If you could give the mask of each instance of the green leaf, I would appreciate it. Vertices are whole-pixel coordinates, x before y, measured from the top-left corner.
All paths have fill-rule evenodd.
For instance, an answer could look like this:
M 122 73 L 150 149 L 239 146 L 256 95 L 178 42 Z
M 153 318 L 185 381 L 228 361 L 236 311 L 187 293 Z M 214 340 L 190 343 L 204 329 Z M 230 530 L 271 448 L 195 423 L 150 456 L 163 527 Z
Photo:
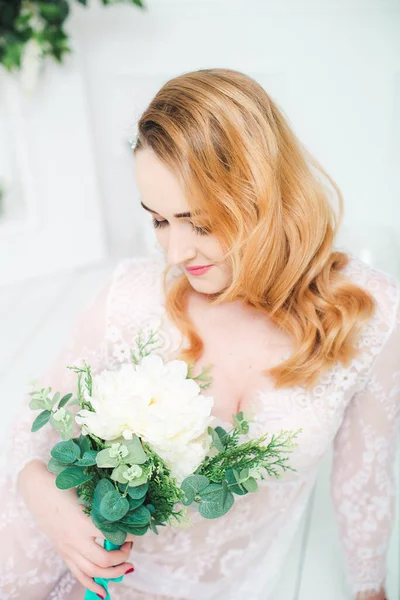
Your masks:
M 90 450 L 86 452 L 85 452 L 84 456 L 75 463 L 75 466 L 83 467 L 92 466 L 96 465 L 96 459 L 98 452 L 95 450 Z
M 73 466 L 65 468 L 57 477 L 55 481 L 56 485 L 59 489 L 67 489 L 75 487 L 83 483 L 92 480 L 93 476 L 84 474 L 83 470 L 78 467 Z
M 224 479 L 221 484 L 223 489 L 222 499 L 222 503 L 223 505 L 226 501 L 226 500 L 228 493 L 229 490 L 227 482 Z
M 234 473 L 238 473 L 231 468 L 226 470 L 225 476 L 227 481 L 228 482 L 230 491 L 240 496 L 245 495 L 248 493 L 246 489 L 242 486 L 244 485 L 238 483 Z
M 96 459 L 97 466 L 100 468 L 114 468 L 118 466 L 119 464 L 119 459 L 115 457 L 110 457 L 108 448 L 106 448 L 98 452 Z
M 150 523 L 151 514 L 145 506 L 141 506 L 121 519 L 121 524 L 123 523 L 125 525 L 142 527 Z
M 137 499 L 134 499 L 129 497 L 127 498 L 129 503 L 129 511 L 134 510 L 144 504 L 145 496 L 142 497 Z
M 72 464 L 80 458 L 80 448 L 72 440 L 60 442 L 53 447 L 51 451 L 51 456 L 63 463 L 68 464 Z
M 158 531 L 154 522 L 153 519 L 151 520 L 149 525 L 152 531 L 157 535 L 159 535 L 158 532 Z
M 186 499 L 182 500 L 182 504 L 186 506 L 190 505 L 194 500 L 196 495 L 198 495 L 200 491 L 204 490 L 209 484 L 209 480 L 205 476 L 201 475 L 191 475 L 183 480 L 181 487 L 185 494 Z
M 241 471 L 239 476 L 242 481 L 247 479 L 249 476 L 249 468 L 247 467 Z
M 35 432 L 39 430 L 41 428 L 48 423 L 52 413 L 48 410 L 46 410 L 42 412 L 35 418 L 31 428 L 31 432 Z
M 221 452 L 224 450 L 224 446 L 218 434 L 213 427 L 208 427 L 208 433 L 211 435 L 212 439 L 213 446 L 215 446 L 218 451 Z
M 90 442 L 88 437 L 81 434 L 78 438 L 73 438 L 73 442 L 79 446 L 80 450 L 80 456 L 84 456 L 84 454 L 90 450 L 91 450 Z
M 249 477 L 246 481 L 243 482 L 243 486 L 250 492 L 254 492 L 258 490 L 258 486 L 257 482 L 253 477 Z
M 71 439 L 74 434 L 74 430 L 75 428 L 73 416 L 69 410 L 63 409 L 65 412 L 64 419 L 61 421 L 56 420 L 54 417 L 54 413 L 52 413 L 50 418 L 50 422 L 53 427 L 59 434 L 63 441 L 67 441 Z
M 119 521 L 128 512 L 129 508 L 129 503 L 127 499 L 122 497 L 115 489 L 105 494 L 105 495 L 102 499 L 100 505 L 99 510 L 102 516 L 106 518 L 109 521 Z
M 68 15 L 69 13 L 69 8 L 67 0 L 57 0 L 57 2 L 47 3 L 42 2 L 38 3 L 39 14 L 44 20 L 53 25 L 61 25 Z
M 126 539 L 126 532 L 121 529 L 116 525 L 112 523 L 105 523 L 100 527 L 97 528 L 104 534 L 104 537 L 116 545 L 122 546 Z
M 135 487 L 131 487 L 131 485 L 128 489 L 128 494 L 130 498 L 135 499 L 144 498 L 148 490 L 149 485 L 147 480 L 147 482 L 141 485 Z
M 51 401 L 53 406 L 59 401 L 61 395 L 60 392 L 56 392 L 53 397 Z
M 129 483 L 127 478 L 122 474 L 127 471 L 130 467 L 126 465 L 122 464 L 114 469 L 111 475 L 111 479 L 120 483 L 125 484 Z M 130 481 L 129 484 L 130 487 L 138 487 L 146 483 L 148 479 L 147 473 L 142 473 L 142 475 Z
M 144 451 L 140 440 L 136 435 L 130 440 L 123 440 L 122 443 L 127 447 L 128 451 L 128 455 L 123 459 L 126 463 L 131 465 L 136 464 L 140 465 L 145 463 L 148 459 L 147 455 Z
M 229 490 L 226 496 L 225 501 L 223 500 L 224 494 L 223 486 L 219 484 L 210 484 L 206 489 L 200 492 L 201 500 L 198 508 L 201 515 L 206 518 L 211 519 L 220 517 L 227 513 L 234 503 L 234 499 L 233 495 Z
M 87 6 L 87 0 L 78 0 L 76 1 L 85 6 Z
M 127 525 L 122 522 L 118 523 L 122 529 L 126 532 L 136 536 L 140 536 L 145 535 L 145 534 L 148 530 L 149 525 L 147 525 L 143 527 L 131 526 Z
M 104 498 L 106 494 L 116 489 L 110 480 L 106 478 L 102 478 L 97 484 L 94 494 L 93 505 L 99 513 L 102 499 Z
M 148 509 L 152 516 L 154 514 L 155 510 L 155 508 L 153 504 L 150 503 L 146 505 L 147 510 Z
M 96 526 L 97 528 L 101 528 L 104 524 L 109 524 L 109 521 L 102 516 L 95 508 L 93 505 L 91 512 L 91 516 L 92 520 Z
M 49 461 L 47 467 L 50 472 L 57 474 L 61 473 L 61 472 L 67 468 L 65 464 L 58 461 L 52 457 Z
M 64 407 L 68 402 L 73 395 L 74 394 L 70 393 L 62 397 L 58 405 L 57 409 Z

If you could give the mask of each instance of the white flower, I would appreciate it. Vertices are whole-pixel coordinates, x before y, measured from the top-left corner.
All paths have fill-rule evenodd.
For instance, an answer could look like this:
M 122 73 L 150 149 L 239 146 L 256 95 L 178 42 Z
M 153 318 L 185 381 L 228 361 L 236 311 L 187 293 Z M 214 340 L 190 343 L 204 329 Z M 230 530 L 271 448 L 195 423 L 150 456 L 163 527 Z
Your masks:
M 101 439 L 109 441 L 119 438 L 130 439 L 136 435 L 149 444 L 165 461 L 179 482 L 196 470 L 210 450 L 212 440 L 207 431 L 208 426 L 212 426 L 215 417 L 211 415 L 214 398 L 201 395 L 201 387 L 192 379 L 187 379 L 187 363 L 177 360 L 164 363 L 158 355 L 151 355 L 142 359 L 140 365 L 123 364 L 118 371 L 105 371 L 93 376 L 91 403 L 95 411 L 81 410 L 76 417 L 76 422 Z

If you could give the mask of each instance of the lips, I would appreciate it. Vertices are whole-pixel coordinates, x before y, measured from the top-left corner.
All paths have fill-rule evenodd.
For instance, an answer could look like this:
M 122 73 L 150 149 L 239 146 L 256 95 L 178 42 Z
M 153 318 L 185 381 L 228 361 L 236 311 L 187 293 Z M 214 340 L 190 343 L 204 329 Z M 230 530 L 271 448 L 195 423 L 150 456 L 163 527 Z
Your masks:
M 186 267 L 186 269 L 189 274 L 196 275 L 200 275 L 207 272 L 208 270 L 212 268 L 213 265 L 205 265 L 207 266 L 193 267 Z

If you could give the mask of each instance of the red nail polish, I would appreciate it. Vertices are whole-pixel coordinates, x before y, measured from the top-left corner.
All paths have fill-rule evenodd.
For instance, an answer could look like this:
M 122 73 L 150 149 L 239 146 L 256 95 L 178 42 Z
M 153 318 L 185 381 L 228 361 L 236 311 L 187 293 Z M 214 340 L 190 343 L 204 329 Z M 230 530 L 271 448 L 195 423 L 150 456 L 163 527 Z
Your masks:
M 126 574 L 130 573 L 134 571 L 134 568 L 131 568 L 127 570 L 125 574 Z
M 105 597 L 104 597 L 99 594 L 96 595 L 103 600 L 104 600 Z

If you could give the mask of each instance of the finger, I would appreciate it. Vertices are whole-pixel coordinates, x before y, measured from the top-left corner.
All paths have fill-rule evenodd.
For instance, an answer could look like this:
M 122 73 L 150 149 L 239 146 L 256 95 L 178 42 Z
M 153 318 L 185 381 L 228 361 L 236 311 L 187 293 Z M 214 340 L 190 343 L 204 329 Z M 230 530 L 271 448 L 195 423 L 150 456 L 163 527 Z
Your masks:
M 97 565 L 93 563 L 89 560 L 83 555 L 76 556 L 76 564 L 78 568 L 88 576 L 94 578 L 94 577 L 99 578 L 111 579 L 120 577 L 126 575 L 132 568 L 134 572 L 134 565 L 130 562 L 124 562 L 121 564 L 115 566 L 104 568 Z
M 87 589 L 99 595 L 104 599 L 107 596 L 105 588 L 98 584 L 90 577 L 86 574 L 72 561 L 64 559 L 74 577 Z
M 132 548 L 132 542 L 125 542 L 120 549 L 112 550 L 107 550 L 94 541 L 93 543 L 89 542 L 87 546 L 80 548 L 80 554 L 84 555 L 89 560 L 96 565 L 103 568 L 107 568 L 119 565 L 129 560 Z

